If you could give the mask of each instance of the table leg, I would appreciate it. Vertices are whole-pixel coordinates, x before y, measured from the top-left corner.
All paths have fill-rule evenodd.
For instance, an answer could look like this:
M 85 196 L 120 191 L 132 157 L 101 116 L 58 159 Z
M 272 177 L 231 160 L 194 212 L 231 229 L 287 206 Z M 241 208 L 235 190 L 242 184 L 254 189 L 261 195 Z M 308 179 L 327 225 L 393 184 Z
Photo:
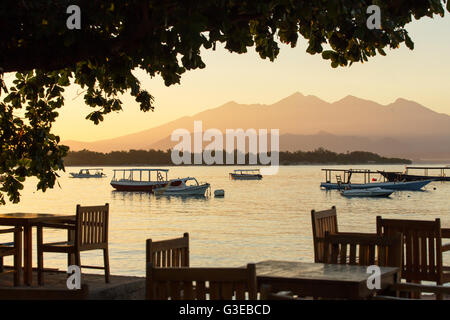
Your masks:
M 68 233 L 68 242 L 75 241 L 75 230 L 70 230 L 69 228 Z M 70 253 L 68 255 L 68 266 L 73 265 L 75 260 L 75 255 Z
M 24 241 L 23 245 L 24 251 L 24 284 L 28 286 L 31 286 L 32 282 L 32 228 L 30 225 L 26 225 L 25 227 L 24 225 Z

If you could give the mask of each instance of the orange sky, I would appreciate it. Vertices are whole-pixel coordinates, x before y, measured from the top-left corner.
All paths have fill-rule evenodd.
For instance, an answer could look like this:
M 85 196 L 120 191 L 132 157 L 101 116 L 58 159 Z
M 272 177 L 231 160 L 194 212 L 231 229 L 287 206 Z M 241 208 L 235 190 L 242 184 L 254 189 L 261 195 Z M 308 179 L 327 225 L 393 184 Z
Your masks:
M 146 89 L 157 99 L 155 112 L 143 113 L 131 97 L 126 94 L 123 98 L 123 111 L 117 114 L 108 115 L 103 123 L 97 126 L 84 118 L 91 111 L 84 103 L 82 95 L 77 98 L 78 87 L 72 86 L 66 93 L 66 102 L 54 127 L 54 131 L 64 140 L 92 141 L 115 137 L 147 129 L 186 115 L 192 115 L 206 109 L 213 108 L 232 100 L 241 103 L 256 103 L 271 104 L 297 91 L 307 95 L 315 95 L 329 102 L 335 101 L 349 94 L 384 104 L 392 103 L 396 98 L 401 97 L 418 102 L 438 112 L 450 114 L 449 76 L 450 72 L 450 19 L 448 12 L 445 18 L 437 17 L 433 19 L 425 18 L 409 25 L 408 30 L 415 43 L 415 50 L 411 51 L 404 46 L 396 50 L 387 50 L 387 57 L 376 57 L 364 64 L 356 64 L 349 68 L 332 69 L 328 61 L 323 60 L 319 55 L 312 56 L 305 52 L 306 41 L 299 41 L 298 47 L 294 49 L 283 45 L 278 59 L 274 62 L 260 59 L 252 47 L 249 53 L 241 55 L 229 53 L 220 47 L 215 51 L 205 51 L 203 55 L 207 67 L 202 70 L 189 71 L 182 76 L 181 85 L 166 87 L 159 76 L 152 79 L 144 72 L 138 71 L 136 73 Z M 13 74 L 6 74 L 5 78 L 9 83 L 13 78 Z

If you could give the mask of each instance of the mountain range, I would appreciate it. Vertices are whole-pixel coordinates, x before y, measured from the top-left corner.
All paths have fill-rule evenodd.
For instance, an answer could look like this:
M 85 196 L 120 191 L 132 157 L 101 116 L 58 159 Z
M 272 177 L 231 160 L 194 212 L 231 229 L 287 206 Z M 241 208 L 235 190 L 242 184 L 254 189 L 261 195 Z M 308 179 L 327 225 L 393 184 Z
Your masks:
M 450 116 L 433 111 L 415 102 L 400 98 L 388 105 L 383 105 L 349 95 L 337 102 L 329 103 L 315 96 L 302 94 L 297 92 L 271 105 L 254 104 L 248 105 L 240 104 L 233 101 L 218 107 L 201 112 L 192 116 L 186 116 L 159 126 L 135 133 L 111 139 L 89 142 L 68 140 L 61 142 L 75 151 L 85 149 L 101 152 L 136 149 L 167 149 L 172 147 L 178 142 L 172 142 L 170 136 L 175 129 L 183 128 L 193 132 L 195 120 L 201 120 L 203 129 L 216 128 L 225 133 L 225 129 L 279 129 L 280 137 L 280 151 L 313 150 L 321 147 L 336 152 L 357 151 L 369 151 L 378 153 L 384 156 L 406 157 L 416 160 L 445 161 L 450 159 Z

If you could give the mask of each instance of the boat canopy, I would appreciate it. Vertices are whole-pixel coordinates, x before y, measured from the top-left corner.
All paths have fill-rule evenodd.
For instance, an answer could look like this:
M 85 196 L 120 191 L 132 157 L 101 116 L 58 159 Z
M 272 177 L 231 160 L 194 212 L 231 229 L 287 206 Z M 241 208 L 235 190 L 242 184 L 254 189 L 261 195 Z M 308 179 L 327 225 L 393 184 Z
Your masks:
M 406 169 L 405 174 L 409 174 L 409 171 L 412 170 L 424 170 L 424 176 L 428 176 L 428 171 L 431 170 L 438 170 L 440 171 L 440 175 L 441 177 L 445 177 L 446 175 L 446 170 L 450 170 L 450 166 L 440 167 L 419 166 L 406 166 Z
M 358 174 L 363 175 L 364 179 L 364 183 L 370 183 L 371 181 L 371 175 L 377 175 L 381 174 L 377 171 L 375 171 L 368 169 L 333 169 L 325 168 L 321 170 L 326 172 L 325 173 L 325 180 L 327 183 L 331 183 L 333 173 L 340 173 L 344 176 L 343 177 L 340 175 L 336 175 L 337 184 L 338 183 L 350 183 L 352 175 L 354 174 Z
M 233 171 L 236 173 L 241 172 L 239 173 L 248 172 L 258 172 L 259 174 L 260 170 L 261 169 L 238 169 Z
M 167 172 L 170 170 L 168 169 L 113 169 L 114 172 L 119 171 L 119 172 L 122 171 L 128 172 L 133 171 L 154 171 Z
M 112 180 L 115 181 L 119 180 L 122 181 L 168 181 L 168 173 L 169 169 L 161 169 L 155 168 L 157 169 L 113 169 L 114 175 Z M 117 178 L 115 173 L 120 173 L 118 172 L 122 172 L 122 178 Z M 139 179 L 134 180 L 134 174 L 138 172 Z M 152 172 L 155 172 L 156 178 L 152 180 Z M 164 177 L 162 173 L 165 173 L 165 177 Z M 145 178 L 147 175 L 148 179 Z

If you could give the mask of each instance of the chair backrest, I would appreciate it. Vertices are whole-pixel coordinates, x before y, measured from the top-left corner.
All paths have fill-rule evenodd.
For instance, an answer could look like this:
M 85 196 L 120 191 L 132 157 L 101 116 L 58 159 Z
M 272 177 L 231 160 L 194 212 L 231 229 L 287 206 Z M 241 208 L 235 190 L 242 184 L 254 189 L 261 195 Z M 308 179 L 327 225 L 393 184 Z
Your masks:
M 324 262 L 324 248 L 323 241 L 325 234 L 325 232 L 329 232 L 331 234 L 338 232 L 338 228 L 336 207 L 334 205 L 331 209 L 320 211 L 311 210 L 312 230 L 313 236 L 314 254 L 314 258 L 315 262 Z
M 402 278 L 411 281 L 435 281 L 440 285 L 442 282 L 442 240 L 440 219 L 432 221 L 394 219 L 382 219 L 379 215 L 377 218 L 377 233 L 380 235 L 385 235 L 389 236 L 395 233 L 401 233 L 403 237 L 402 262 Z
M 102 248 L 108 244 L 108 234 L 109 212 L 109 204 L 107 203 L 103 206 L 83 206 L 77 205 L 76 214 L 76 232 L 75 237 L 76 245 L 81 249 L 91 249 Z
M 152 300 L 208 300 L 232 300 L 234 296 L 238 300 L 244 300 L 247 298 L 251 300 L 256 300 L 257 296 L 256 271 L 255 264 L 248 264 L 246 268 L 160 268 L 150 265 L 148 274 L 146 279 L 147 283 L 146 287 L 147 291 L 146 298 Z
M 327 232 L 325 236 L 324 244 L 325 252 L 325 263 L 341 264 L 360 265 L 366 266 L 373 265 L 393 267 L 401 267 L 402 241 L 401 234 L 396 234 L 389 237 L 372 234 L 330 234 Z
M 33 288 L 31 287 L 22 287 L 0 288 L 0 300 L 83 300 L 87 299 L 89 290 L 87 285 L 82 285 L 81 289 L 77 290 L 61 289 L 53 289 L 38 287 Z
M 152 241 L 152 239 L 147 239 L 146 244 L 146 263 L 151 265 L 155 267 L 189 267 L 189 233 L 184 233 L 183 237 L 179 238 L 166 240 L 156 241 Z

